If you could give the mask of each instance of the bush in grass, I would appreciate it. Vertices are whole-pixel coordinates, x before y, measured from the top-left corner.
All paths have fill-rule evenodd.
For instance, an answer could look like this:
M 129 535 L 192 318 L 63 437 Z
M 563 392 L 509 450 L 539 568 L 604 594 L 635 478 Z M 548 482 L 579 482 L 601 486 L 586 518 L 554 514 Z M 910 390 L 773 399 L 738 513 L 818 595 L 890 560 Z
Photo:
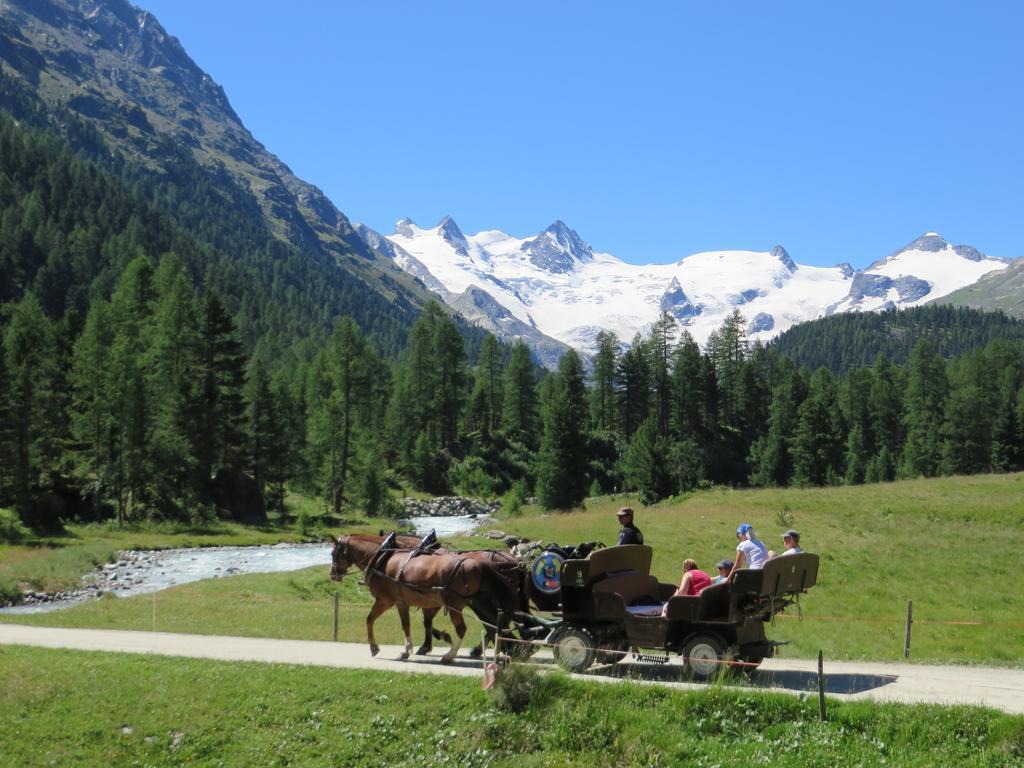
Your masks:
M 503 515 L 507 517 L 516 517 L 520 515 L 527 496 L 527 489 L 525 481 L 521 479 L 514 483 L 503 499 L 502 506 Z
M 0 581 L 0 605 L 12 604 L 16 604 L 20 603 L 22 598 L 20 589 L 14 580 L 4 579 Z
M 295 526 L 297 534 L 302 537 L 305 537 L 309 535 L 311 526 L 311 518 L 305 510 L 301 510 L 297 516 Z
M 498 708 L 515 713 L 523 712 L 535 698 L 542 685 L 542 678 L 537 669 L 527 664 L 509 664 L 501 670 L 495 684 L 489 691 L 491 700 Z
M 482 457 L 475 455 L 470 455 L 460 462 L 452 466 L 448 474 L 449 484 L 466 495 L 481 498 L 492 498 L 497 494 L 499 482 L 489 474 L 487 464 Z
M 18 516 L 11 510 L 4 508 L 0 508 L 0 543 L 5 543 L 14 544 L 23 541 L 32 534 L 21 522 Z

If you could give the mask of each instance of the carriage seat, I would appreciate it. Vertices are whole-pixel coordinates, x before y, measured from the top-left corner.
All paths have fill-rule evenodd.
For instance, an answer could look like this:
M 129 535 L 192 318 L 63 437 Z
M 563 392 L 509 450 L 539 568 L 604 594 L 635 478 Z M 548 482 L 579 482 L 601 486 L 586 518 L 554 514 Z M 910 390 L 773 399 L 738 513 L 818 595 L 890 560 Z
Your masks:
M 663 602 L 661 585 L 654 576 L 634 572 L 608 578 L 597 583 L 593 589 L 595 611 L 600 618 L 620 619 L 627 613 L 638 615 L 659 615 Z
M 732 592 L 738 595 L 763 596 L 780 595 L 805 591 L 816 584 L 819 562 L 819 555 L 810 553 L 799 554 L 775 557 L 767 562 L 763 569 L 739 569 L 733 577 Z
M 616 574 L 627 573 L 649 574 L 652 557 L 652 548 L 645 545 L 621 545 L 593 551 L 585 560 L 567 560 L 563 567 L 561 582 L 563 587 L 578 588 L 589 587 L 602 580 L 613 578 Z

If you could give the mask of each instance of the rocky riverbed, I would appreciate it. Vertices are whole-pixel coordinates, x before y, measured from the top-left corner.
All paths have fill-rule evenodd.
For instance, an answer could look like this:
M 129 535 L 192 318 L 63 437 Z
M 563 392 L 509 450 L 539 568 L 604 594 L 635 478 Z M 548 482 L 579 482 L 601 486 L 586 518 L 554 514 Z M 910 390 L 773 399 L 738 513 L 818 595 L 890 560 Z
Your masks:
M 444 496 L 428 499 L 418 499 L 406 497 L 401 500 L 405 518 L 428 517 L 467 517 L 474 518 L 493 515 L 501 509 L 501 503 L 497 501 L 486 502 L 457 496 Z
M 84 576 L 78 587 L 56 592 L 27 591 L 19 605 L 0 607 L 0 613 L 33 613 L 59 610 L 110 593 L 121 597 L 147 593 L 198 580 L 248 573 L 290 571 L 319 565 L 328 566 L 330 561 L 330 544 L 282 544 L 269 546 L 192 548 L 157 551 L 122 551 L 115 562 L 107 564 Z M 463 534 L 472 530 L 495 510 L 494 505 L 456 497 L 441 497 L 427 501 L 405 499 L 406 521 L 410 528 L 422 536 L 434 528 L 441 538 Z

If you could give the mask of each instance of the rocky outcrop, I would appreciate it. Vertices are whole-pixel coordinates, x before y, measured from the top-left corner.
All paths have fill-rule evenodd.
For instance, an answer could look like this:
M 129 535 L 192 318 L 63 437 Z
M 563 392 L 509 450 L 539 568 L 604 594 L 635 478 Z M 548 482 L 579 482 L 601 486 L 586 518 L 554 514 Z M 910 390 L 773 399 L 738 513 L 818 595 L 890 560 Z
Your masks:
M 545 271 L 557 274 L 572 272 L 578 263 L 590 260 L 594 256 L 591 247 L 573 230 L 559 219 L 536 237 L 525 241 L 520 249 L 528 255 L 530 262 Z

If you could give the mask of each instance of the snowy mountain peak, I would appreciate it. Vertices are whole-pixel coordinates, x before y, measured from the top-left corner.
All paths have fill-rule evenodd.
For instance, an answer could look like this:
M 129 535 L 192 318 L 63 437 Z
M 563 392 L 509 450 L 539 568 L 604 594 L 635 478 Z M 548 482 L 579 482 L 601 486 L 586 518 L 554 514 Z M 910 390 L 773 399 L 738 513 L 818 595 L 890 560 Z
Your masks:
M 445 241 L 459 252 L 464 255 L 469 247 L 464 234 L 451 216 L 445 215 L 439 222 L 436 228 L 438 232 Z
M 935 232 L 927 232 L 916 239 L 903 248 L 900 252 L 915 250 L 929 252 L 936 252 L 941 251 L 948 247 L 947 241 L 939 234 Z
M 795 272 L 797 269 L 797 265 L 793 260 L 785 249 L 781 245 L 777 245 L 771 250 L 771 255 L 778 260 L 791 272 Z
M 524 241 L 520 248 L 529 255 L 531 263 L 546 271 L 557 274 L 571 272 L 577 264 L 591 260 L 593 256 L 592 248 L 573 230 L 560 220 L 557 220 L 535 238 Z
M 417 227 L 414 221 L 407 217 L 405 217 L 396 222 L 395 227 L 395 234 L 407 237 L 413 237 L 414 231 Z
M 796 323 L 836 312 L 877 310 L 889 306 L 913 306 L 939 298 L 995 270 L 1006 269 L 1006 262 L 979 254 L 969 246 L 952 247 L 937 233 L 926 233 L 901 250 L 861 271 L 844 264 L 826 268 L 798 264 L 781 245 L 765 251 L 702 251 L 671 263 L 637 264 L 626 262 L 609 253 L 597 253 L 560 219 L 535 236 L 522 239 L 496 229 L 465 236 L 448 216 L 435 228 L 423 229 L 411 224 L 387 239 L 397 247 L 395 260 L 439 293 L 449 304 L 503 339 L 525 338 L 550 367 L 556 359 L 562 343 L 590 353 L 598 332 L 608 329 L 624 340 L 644 332 L 666 311 L 701 344 L 739 307 L 752 337 L 766 341 Z

